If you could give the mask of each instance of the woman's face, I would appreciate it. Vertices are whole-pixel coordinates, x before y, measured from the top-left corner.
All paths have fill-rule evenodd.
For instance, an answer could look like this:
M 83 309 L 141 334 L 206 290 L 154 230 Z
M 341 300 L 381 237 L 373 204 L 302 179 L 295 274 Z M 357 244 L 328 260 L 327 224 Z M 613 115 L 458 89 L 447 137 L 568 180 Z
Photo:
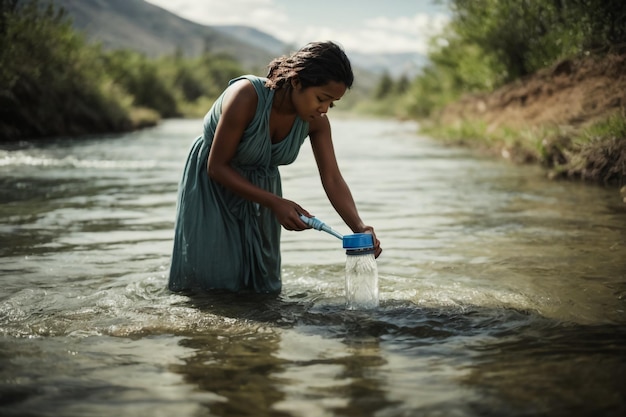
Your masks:
M 302 88 L 300 81 L 294 81 L 293 84 L 292 102 L 298 116 L 305 121 L 310 121 L 323 116 L 332 107 L 334 102 L 341 99 L 347 90 L 346 84 L 339 82 L 331 81 L 325 85 Z

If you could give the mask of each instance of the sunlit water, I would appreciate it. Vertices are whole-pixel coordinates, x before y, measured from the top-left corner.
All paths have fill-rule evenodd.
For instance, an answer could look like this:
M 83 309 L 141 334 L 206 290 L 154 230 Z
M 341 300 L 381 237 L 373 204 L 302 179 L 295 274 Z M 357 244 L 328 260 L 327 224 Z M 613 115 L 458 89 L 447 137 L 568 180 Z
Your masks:
M 192 299 L 165 290 L 171 248 L 177 184 L 189 146 L 200 130 L 200 121 L 169 121 L 156 128 L 122 136 L 58 141 L 44 145 L 23 144 L 0 150 L 0 274 L 0 416 L 399 416 L 626 416 L 626 210 L 617 189 L 545 180 L 542 170 L 485 158 L 417 136 L 414 123 L 346 119 L 334 121 L 336 153 L 365 221 L 374 226 L 385 250 L 377 262 L 381 305 L 370 311 L 346 311 L 344 295 L 345 254 L 338 239 L 320 231 L 283 232 L 283 293 L 277 297 L 243 297 L 221 294 Z M 300 204 L 341 233 L 349 233 L 325 198 L 307 143 L 295 165 L 282 168 L 284 195 Z

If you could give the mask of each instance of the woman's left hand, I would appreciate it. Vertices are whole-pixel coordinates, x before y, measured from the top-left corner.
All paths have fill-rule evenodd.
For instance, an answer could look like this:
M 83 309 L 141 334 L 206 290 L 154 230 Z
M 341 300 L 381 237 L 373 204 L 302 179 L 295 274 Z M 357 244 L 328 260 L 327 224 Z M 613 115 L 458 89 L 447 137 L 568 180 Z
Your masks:
M 382 248 L 380 246 L 380 242 L 376 236 L 374 229 L 372 226 L 365 226 L 363 230 L 363 233 L 368 233 L 372 234 L 374 243 L 375 253 L 375 258 L 378 258 L 382 252 Z

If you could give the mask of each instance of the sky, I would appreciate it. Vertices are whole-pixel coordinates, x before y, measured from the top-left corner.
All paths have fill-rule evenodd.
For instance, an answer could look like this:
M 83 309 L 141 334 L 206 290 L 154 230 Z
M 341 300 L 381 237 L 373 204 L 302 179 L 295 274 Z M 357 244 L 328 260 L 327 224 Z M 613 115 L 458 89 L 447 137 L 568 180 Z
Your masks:
M 322 40 L 333 40 L 340 44 L 347 50 L 366 53 L 397 52 L 413 52 L 426 53 L 428 49 L 428 39 L 439 31 L 449 21 L 449 14 L 445 5 L 437 4 L 432 0 L 249 0 L 145 0 L 189 20 L 206 25 L 244 25 L 254 27 L 275 37 L 284 42 L 298 47 L 311 41 Z

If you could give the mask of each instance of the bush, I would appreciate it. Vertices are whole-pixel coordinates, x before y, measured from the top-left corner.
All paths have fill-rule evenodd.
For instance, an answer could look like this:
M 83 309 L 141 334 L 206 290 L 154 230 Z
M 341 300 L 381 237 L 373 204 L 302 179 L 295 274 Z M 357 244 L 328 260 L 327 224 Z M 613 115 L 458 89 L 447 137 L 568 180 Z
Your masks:
M 24 137 L 40 137 L 58 135 L 67 135 L 124 129 L 131 126 L 124 100 L 124 92 L 117 91 L 106 94 L 107 76 L 97 64 L 98 49 L 88 46 L 82 36 L 74 32 L 64 13 L 50 5 L 42 8 L 35 0 L 19 7 L 13 2 L 2 1 L 1 6 L 0 60 L 0 140 L 9 140 Z
M 137 107 L 143 107 L 154 110 L 162 116 L 167 117 L 179 116 L 178 106 L 174 91 L 160 74 L 158 64 L 139 53 L 128 50 L 115 50 L 103 54 L 101 60 L 105 71 L 112 81 L 133 97 L 133 105 Z
M 18 0 L 0 0 L 0 140 L 121 131 L 155 124 L 160 117 L 196 116 L 207 111 L 210 105 L 226 86 L 229 80 L 242 73 L 240 65 L 229 56 L 208 54 L 184 60 L 180 55 L 151 59 L 137 52 L 127 50 L 103 51 L 99 45 L 88 44 L 82 34 L 76 32 L 62 9 L 55 8 L 52 3 L 44 6 L 35 0 L 18 4 Z
M 602 48 L 606 49 L 626 43 L 626 3 L 621 0 L 548 0 L 451 0 L 452 19 L 444 33 L 439 38 L 433 39 L 429 57 L 430 63 L 414 81 L 412 87 L 411 114 L 417 117 L 427 117 L 441 107 L 467 93 L 491 90 L 550 65 L 563 58 L 581 54 L 591 48 Z

